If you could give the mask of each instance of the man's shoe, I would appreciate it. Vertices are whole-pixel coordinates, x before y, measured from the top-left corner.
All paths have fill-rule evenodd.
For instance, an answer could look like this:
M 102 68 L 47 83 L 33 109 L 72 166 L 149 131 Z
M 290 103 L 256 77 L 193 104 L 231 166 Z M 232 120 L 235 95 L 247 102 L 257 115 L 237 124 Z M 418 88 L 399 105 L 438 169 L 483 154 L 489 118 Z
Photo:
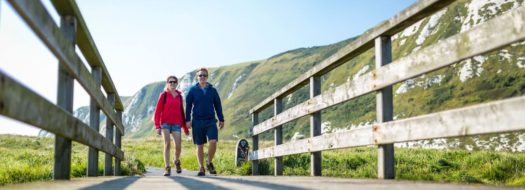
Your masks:
M 198 172 L 197 176 L 205 176 L 205 171 L 204 167 L 201 167 L 199 172 Z
M 176 171 L 179 175 L 181 172 L 181 165 L 180 160 L 176 160 L 174 163 L 176 167 Z
M 171 169 L 169 166 L 165 168 L 164 176 L 170 176 L 171 174 Z
M 207 162 L 207 169 L 208 169 L 210 174 L 216 175 L 216 171 L 214 167 L 213 163 L 209 162 L 208 164 Z

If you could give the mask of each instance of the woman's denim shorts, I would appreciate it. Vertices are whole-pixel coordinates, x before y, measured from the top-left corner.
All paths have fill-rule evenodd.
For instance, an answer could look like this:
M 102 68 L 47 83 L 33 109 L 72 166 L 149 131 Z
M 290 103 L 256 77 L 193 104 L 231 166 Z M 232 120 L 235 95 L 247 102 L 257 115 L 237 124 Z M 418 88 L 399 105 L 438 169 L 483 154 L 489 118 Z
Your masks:
M 170 133 L 174 132 L 181 133 L 181 126 L 176 124 L 161 124 L 161 128 L 164 129 L 168 129 Z

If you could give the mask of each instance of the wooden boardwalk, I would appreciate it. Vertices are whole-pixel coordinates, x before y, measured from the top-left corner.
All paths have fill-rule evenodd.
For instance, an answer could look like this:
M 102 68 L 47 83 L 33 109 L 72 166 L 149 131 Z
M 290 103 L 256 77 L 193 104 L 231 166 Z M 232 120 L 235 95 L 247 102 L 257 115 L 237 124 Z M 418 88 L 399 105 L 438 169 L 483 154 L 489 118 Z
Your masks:
M 60 16 L 60 27 L 42 2 L 33 0 L 7 0 L 29 27 L 59 61 L 59 73 L 57 103 L 51 102 L 0 70 L 0 114 L 50 132 L 56 135 L 54 154 L 53 177 L 57 181 L 27 183 L 0 187 L 6 189 L 165 189 L 275 189 L 297 190 L 306 189 L 361 189 L 365 190 L 380 189 L 390 190 L 401 189 L 525 189 L 525 187 L 510 187 L 388 180 L 396 178 L 395 173 L 394 144 L 409 141 L 525 131 L 525 96 L 511 98 L 409 118 L 393 120 L 393 85 L 452 65 L 461 61 L 517 43 L 522 43 L 525 38 L 525 5 L 476 26 L 394 60 L 392 42 L 394 36 L 408 27 L 438 12 L 456 1 L 452 0 L 421 0 L 384 22 L 371 29 L 270 96 L 251 109 L 252 123 L 250 134 L 253 140 L 249 157 L 252 163 L 252 174 L 259 174 L 258 163 L 261 159 L 274 159 L 274 174 L 283 174 L 283 156 L 304 153 L 310 153 L 310 169 L 312 177 L 300 176 L 215 176 L 197 177 L 195 171 L 188 171 L 168 177 L 162 176 L 162 169 L 150 168 L 144 176 L 120 176 L 120 162 L 125 159 L 121 141 L 125 128 L 122 121 L 123 105 L 115 86 L 75 1 L 71 0 L 52 0 L 53 7 Z M 363 146 L 377 145 L 378 179 L 354 179 L 322 177 L 322 151 Z M 376 123 L 353 130 L 321 135 L 322 110 L 353 100 L 367 94 L 376 94 Z M 330 90 L 321 91 L 321 77 L 370 49 L 375 49 L 375 69 Z M 87 176 L 97 176 L 99 152 L 105 153 L 104 175 L 117 177 L 91 177 L 70 179 L 72 141 L 89 146 Z M 73 95 L 73 85 L 76 80 L 90 96 L 90 124 L 84 123 L 72 115 Z M 283 143 L 283 125 L 302 117 L 310 117 L 310 138 Z M 310 89 L 310 99 L 285 110 L 282 99 L 307 85 Z M 259 134 L 274 133 L 274 146 L 259 149 Z M 107 118 L 105 137 L 100 134 L 99 114 L 102 110 Z M 263 121 L 259 113 L 273 105 L 274 116 Z M 77 54 L 76 47 L 82 52 Z
M 51 189 L 55 190 L 66 189 L 80 189 L 87 190 L 110 189 L 145 189 L 149 190 L 158 189 L 210 189 L 221 190 L 240 189 L 247 190 L 270 189 L 295 190 L 315 189 L 346 190 L 352 189 L 371 190 L 390 190 L 421 189 L 430 190 L 455 189 L 468 190 L 473 189 L 480 190 L 503 189 L 525 189 L 525 187 L 514 187 L 514 188 L 494 186 L 452 184 L 389 180 L 367 179 L 352 179 L 321 177 L 293 176 L 282 176 L 278 177 L 272 176 L 213 176 L 197 177 L 195 171 L 185 171 L 181 174 L 175 174 L 169 177 L 162 176 L 162 169 L 148 168 L 148 172 L 143 176 L 115 177 L 103 177 L 75 178 L 69 181 L 61 181 L 39 182 L 6 186 L 1 189 Z

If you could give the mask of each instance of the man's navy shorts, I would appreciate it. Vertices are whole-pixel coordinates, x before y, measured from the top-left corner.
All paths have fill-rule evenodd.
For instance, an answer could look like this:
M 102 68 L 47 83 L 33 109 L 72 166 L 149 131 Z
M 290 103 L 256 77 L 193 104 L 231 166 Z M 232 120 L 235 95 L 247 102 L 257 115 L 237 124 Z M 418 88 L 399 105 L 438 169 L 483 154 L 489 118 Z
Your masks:
M 218 134 L 217 121 L 216 119 L 206 120 L 198 120 L 194 119 L 191 124 L 192 126 L 192 132 L 193 140 L 194 144 L 201 145 L 207 143 L 208 140 L 217 140 L 218 142 Z

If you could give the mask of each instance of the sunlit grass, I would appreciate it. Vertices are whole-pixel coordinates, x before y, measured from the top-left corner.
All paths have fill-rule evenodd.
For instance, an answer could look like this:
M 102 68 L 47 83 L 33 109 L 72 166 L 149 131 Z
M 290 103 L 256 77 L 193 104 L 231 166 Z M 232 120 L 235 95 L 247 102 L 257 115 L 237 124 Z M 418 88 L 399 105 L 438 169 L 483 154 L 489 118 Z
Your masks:
M 0 135 L 0 185 L 15 183 L 21 183 L 35 181 L 43 181 L 52 179 L 53 163 L 53 156 L 54 138 L 44 138 L 8 135 Z M 81 177 L 86 176 L 87 166 L 87 157 L 88 147 L 77 143 L 73 143 L 71 173 L 71 177 Z M 126 160 L 122 162 L 121 169 L 123 175 L 130 175 L 141 174 L 145 171 L 144 167 L 140 161 L 134 158 L 132 154 L 126 153 Z M 104 153 L 99 151 L 99 162 L 98 171 L 99 175 L 103 175 L 104 157 Z
M 160 168 L 164 168 L 163 149 L 163 140 L 159 137 L 148 137 L 143 139 L 129 140 L 125 140 L 123 143 L 126 153 L 133 154 L 137 159 L 142 161 L 147 166 L 151 166 Z M 238 169 L 234 167 L 235 147 L 235 142 L 229 141 L 219 141 L 216 153 L 213 162 L 216 169 L 221 175 L 230 175 L 242 173 Z M 182 169 L 196 171 L 200 168 L 196 156 L 196 147 L 193 142 L 184 140 L 182 143 L 181 159 Z M 174 142 L 171 143 L 170 164 L 173 168 L 174 153 Z M 207 158 L 207 145 L 205 145 L 205 161 Z
M 422 181 L 462 183 L 472 183 L 519 186 L 525 184 L 525 153 L 517 153 L 482 151 L 448 150 L 396 148 L 395 152 L 396 166 L 396 179 Z M 7 135 L 0 135 L 0 185 L 48 180 L 52 180 L 53 152 L 53 138 L 26 137 Z M 323 176 L 351 178 L 377 178 L 377 149 L 373 147 L 362 147 L 327 151 L 322 152 L 323 160 Z M 162 155 L 163 143 L 161 137 L 149 137 L 143 139 L 133 140 L 125 139 L 123 143 L 126 160 L 122 164 L 123 175 L 132 175 L 144 173 L 144 166 L 163 168 L 164 164 Z M 235 142 L 229 141 L 219 141 L 214 163 L 219 175 L 251 175 L 251 161 L 239 167 L 234 167 L 234 158 Z M 283 175 L 310 175 L 310 154 L 284 156 L 283 163 Z M 78 177 L 85 176 L 86 170 L 87 147 L 76 143 L 73 147 L 72 162 L 72 177 Z M 183 147 L 181 157 L 182 166 L 184 170 L 198 171 L 198 164 L 195 154 L 195 147 L 191 141 L 183 141 Z M 259 170 L 261 175 L 273 175 L 273 159 L 264 159 L 259 162 Z M 99 166 L 99 175 L 103 174 L 103 153 L 100 153 Z M 172 147 L 170 160 L 173 165 L 174 146 Z

